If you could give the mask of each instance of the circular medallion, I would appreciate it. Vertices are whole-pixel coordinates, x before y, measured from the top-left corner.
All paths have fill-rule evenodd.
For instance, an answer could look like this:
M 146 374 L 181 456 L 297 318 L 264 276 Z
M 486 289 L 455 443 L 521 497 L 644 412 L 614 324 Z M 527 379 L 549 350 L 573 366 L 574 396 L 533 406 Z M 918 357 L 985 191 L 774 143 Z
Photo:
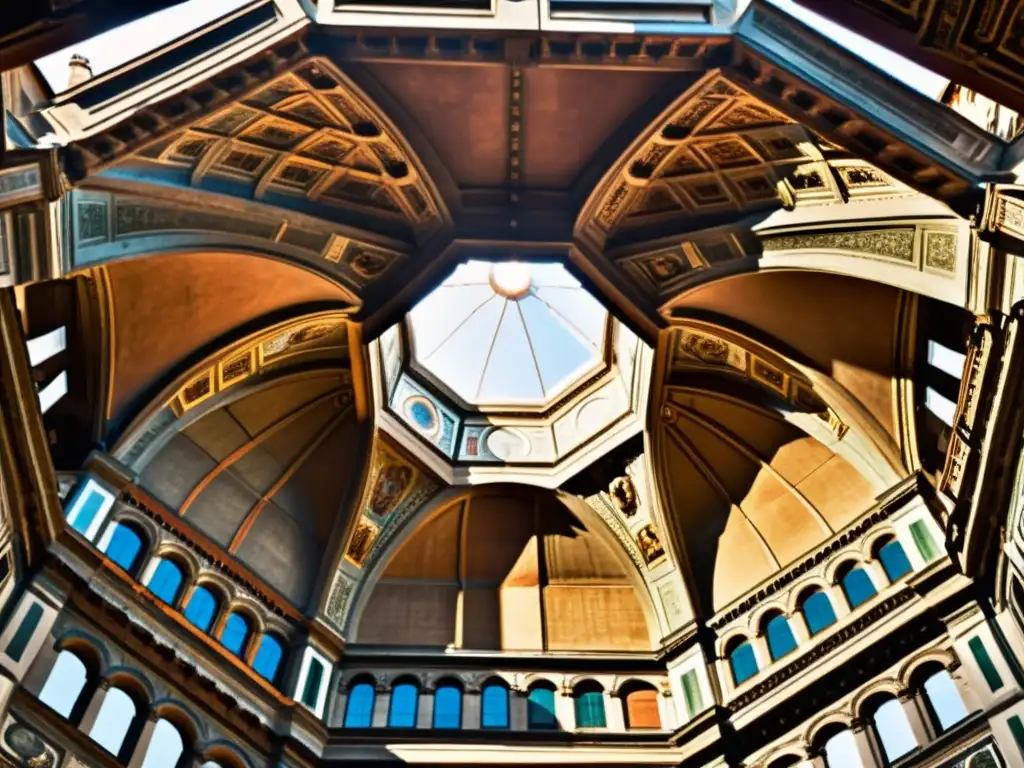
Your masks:
M 496 263 L 491 266 L 489 278 L 489 282 L 492 288 L 498 295 L 511 300 L 517 300 L 528 294 L 532 286 L 532 278 L 530 269 L 528 265 L 520 262 L 509 261 Z
M 4 735 L 5 742 L 13 752 L 27 761 L 37 758 L 46 752 L 45 744 L 39 736 L 27 728 L 19 724 L 14 724 L 7 729 Z
M 435 405 L 425 397 L 417 395 L 409 398 L 405 401 L 404 408 L 407 417 L 418 430 L 429 436 L 436 435 L 440 427 L 440 420 Z
M 527 436 L 518 429 L 507 427 L 500 427 L 488 432 L 486 439 L 487 449 L 498 459 L 504 461 L 513 461 L 523 459 L 530 454 L 531 446 Z

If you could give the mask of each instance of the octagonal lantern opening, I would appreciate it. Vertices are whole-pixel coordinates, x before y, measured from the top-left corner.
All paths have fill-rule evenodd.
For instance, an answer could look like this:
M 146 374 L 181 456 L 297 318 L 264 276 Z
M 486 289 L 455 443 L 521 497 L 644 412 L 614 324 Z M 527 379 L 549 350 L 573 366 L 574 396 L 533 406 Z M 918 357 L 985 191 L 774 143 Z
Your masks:
M 527 482 L 552 488 L 586 463 L 640 431 L 653 353 L 559 262 L 524 262 L 471 259 L 458 265 L 452 274 L 375 342 L 377 389 L 382 398 L 381 426 L 441 475 L 456 484 L 495 481 Z
M 439 388 L 445 390 L 460 408 L 472 411 L 545 410 L 575 386 L 598 373 L 608 365 L 610 324 L 609 312 L 561 264 L 471 260 L 458 266 L 452 275 L 414 307 L 407 317 L 410 367 Z

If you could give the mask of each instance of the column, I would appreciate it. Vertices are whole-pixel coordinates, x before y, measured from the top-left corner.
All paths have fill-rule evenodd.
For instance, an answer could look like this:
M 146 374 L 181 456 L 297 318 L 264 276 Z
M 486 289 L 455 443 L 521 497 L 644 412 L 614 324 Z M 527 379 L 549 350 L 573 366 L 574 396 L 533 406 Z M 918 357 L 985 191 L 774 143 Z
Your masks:
M 661 690 L 658 700 L 659 717 L 661 722 L 662 729 L 672 731 L 676 729 L 679 724 L 676 710 L 673 699 L 674 698 L 672 689 L 667 688 Z
M 948 670 L 968 713 L 976 712 L 984 708 L 983 703 L 976 690 L 970 683 L 962 663 L 957 659 L 955 664 L 951 665 Z
M 434 689 L 425 685 L 420 691 L 417 703 L 417 716 L 416 725 L 417 729 L 431 729 L 433 725 L 434 697 Z
M 390 694 L 391 690 L 390 686 L 382 684 L 378 684 L 375 689 L 376 693 L 374 700 L 374 704 L 371 723 L 371 727 L 376 728 L 383 728 L 387 727 L 387 723 L 390 705 Z
M 800 611 L 786 617 L 798 646 L 799 647 L 803 646 L 810 641 L 810 632 L 804 614 Z
M 851 724 L 851 730 L 863 768 L 872 768 L 885 765 L 884 756 L 880 754 L 880 749 L 876 745 L 876 741 L 868 731 L 867 724 L 856 718 Z
M 461 722 L 463 730 L 475 730 L 480 729 L 481 725 L 482 704 L 481 699 L 481 692 L 480 688 L 474 688 L 466 687 L 463 692 Z
M 343 727 L 348 695 L 346 690 L 339 685 L 333 706 L 331 707 L 329 716 L 327 720 L 329 727 L 334 727 L 338 728 Z
M 128 768 L 140 768 L 144 760 L 153 736 L 156 725 L 158 719 L 155 713 L 151 713 L 145 722 L 138 737 L 133 746 L 130 744 L 131 738 L 131 728 L 122 747 L 122 753 L 131 746 L 132 750 L 130 761 L 128 763 Z
M 11 696 L 15 688 L 16 684 L 14 680 L 5 675 L 0 675 L 0 721 L 2 721 L 7 712 L 9 705 Z
M 908 720 L 918 746 L 927 745 L 938 734 L 933 734 L 930 725 L 923 709 L 923 702 L 919 697 L 915 697 L 910 690 L 899 693 L 898 700 Z
M 574 700 L 572 694 L 572 689 L 568 688 L 563 688 L 559 694 L 555 696 L 555 712 L 559 725 L 563 731 L 572 731 L 576 729 L 576 724 Z
M 602 693 L 605 709 L 606 725 L 608 732 L 620 733 L 626 731 L 625 715 L 623 707 L 624 703 L 618 692 L 611 692 L 606 690 Z
M 830 586 L 825 590 L 830 600 L 834 612 L 836 616 L 837 623 L 850 614 L 851 610 L 847 597 L 841 585 L 837 583 Z
M 869 576 L 877 592 L 883 591 L 890 583 L 888 578 L 880 561 L 872 560 L 862 566 Z
M 528 692 L 522 689 L 512 688 L 509 694 L 509 708 L 510 706 L 509 718 L 510 730 L 515 731 L 525 731 L 529 729 L 528 716 Z
M 79 729 L 87 735 L 90 733 L 104 701 L 110 686 L 108 680 L 102 679 L 98 681 L 89 703 L 86 708 L 79 723 Z
M 759 672 L 763 670 L 773 663 L 769 650 L 766 636 L 762 634 L 751 639 L 750 643 L 753 649 Z

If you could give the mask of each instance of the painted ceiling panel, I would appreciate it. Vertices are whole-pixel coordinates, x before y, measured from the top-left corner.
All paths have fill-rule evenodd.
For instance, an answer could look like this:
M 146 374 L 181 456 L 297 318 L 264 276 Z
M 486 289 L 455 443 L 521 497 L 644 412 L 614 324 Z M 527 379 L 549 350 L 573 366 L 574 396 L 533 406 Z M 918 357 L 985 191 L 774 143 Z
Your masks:
M 508 165 L 508 101 L 510 74 L 506 65 L 484 65 L 467 67 L 443 64 L 401 63 L 377 62 L 366 67 L 403 107 L 435 151 L 459 187 L 499 187 L 504 184 Z
M 602 72 L 592 69 L 530 68 L 524 72 L 525 103 L 523 121 L 523 183 L 526 187 L 559 190 L 568 189 L 613 133 L 647 100 L 673 77 L 673 73 L 624 71 Z M 597 91 L 603 95 L 600 99 L 592 98 Z

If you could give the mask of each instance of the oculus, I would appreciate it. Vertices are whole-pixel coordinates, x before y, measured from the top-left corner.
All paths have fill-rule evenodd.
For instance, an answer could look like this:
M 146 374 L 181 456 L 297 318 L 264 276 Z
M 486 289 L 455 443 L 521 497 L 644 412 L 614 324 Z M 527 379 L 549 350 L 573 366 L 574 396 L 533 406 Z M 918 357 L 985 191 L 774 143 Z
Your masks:
M 465 405 L 479 409 L 510 407 L 545 408 L 574 386 L 597 372 L 604 364 L 609 325 L 608 311 L 559 263 L 494 262 L 471 260 L 458 266 L 451 276 L 413 308 L 408 317 L 414 365 Z

